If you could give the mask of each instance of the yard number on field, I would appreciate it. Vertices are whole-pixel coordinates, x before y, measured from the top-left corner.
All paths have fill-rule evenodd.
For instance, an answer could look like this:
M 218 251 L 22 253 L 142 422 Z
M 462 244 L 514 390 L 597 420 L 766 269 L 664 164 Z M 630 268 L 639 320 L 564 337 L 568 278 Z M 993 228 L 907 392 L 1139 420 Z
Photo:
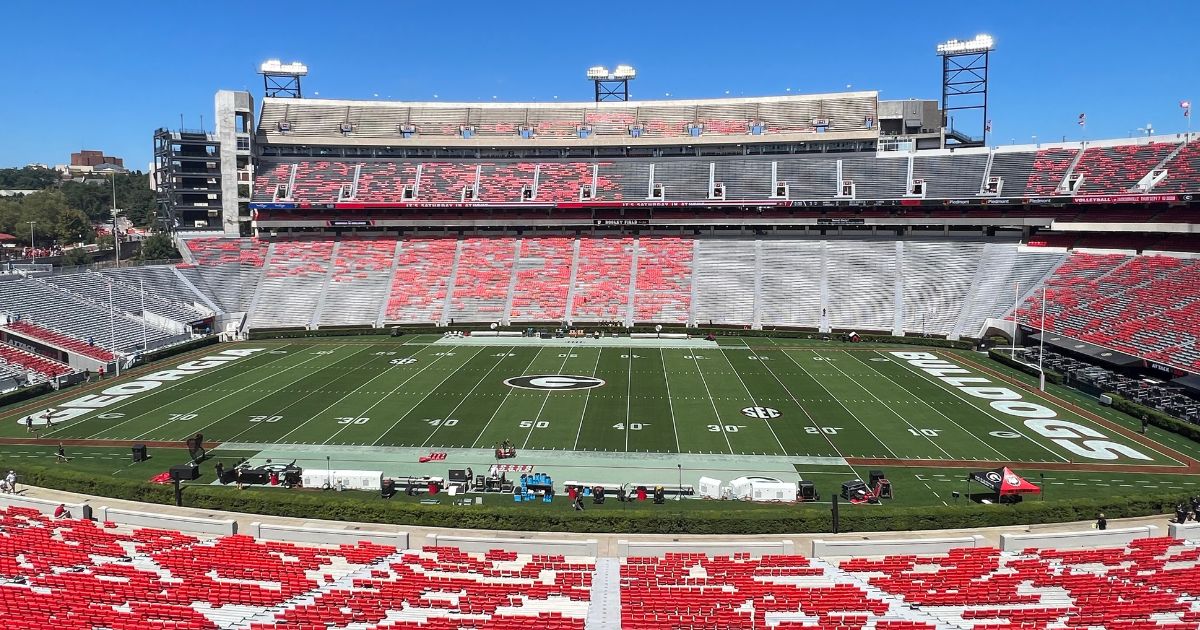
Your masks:
M 840 427 L 821 427 L 809 426 L 804 428 L 807 434 L 818 434 L 837 435 L 842 428 Z
M 168 420 L 173 421 L 186 421 L 195 419 L 197 416 L 197 414 L 192 413 L 188 414 L 168 414 Z
M 335 419 L 338 424 L 348 425 L 351 424 L 360 425 L 365 424 L 369 421 L 370 417 L 339 417 Z
M 424 422 L 432 426 L 437 427 L 443 426 L 450 427 L 457 425 L 460 420 L 451 418 L 450 419 L 434 418 L 432 419 L 424 419 Z
M 650 426 L 650 423 L 638 423 L 634 422 L 628 424 L 628 430 L 635 431 L 639 431 L 646 427 Z M 626 423 L 617 423 L 611 426 L 618 430 L 626 430 Z
M 938 437 L 941 431 L 942 430 L 936 429 L 924 429 L 908 428 L 909 433 L 915 436 Z
M 392 359 L 389 363 L 394 366 L 401 365 L 407 365 L 416 363 L 417 359 L 414 357 L 407 357 L 405 358 Z
M 719 432 L 723 431 L 727 433 L 737 433 L 742 429 L 746 428 L 746 425 L 723 425 L 711 424 L 707 426 L 707 430 L 711 432 Z
M 536 428 L 540 429 L 549 427 L 549 421 L 540 420 L 536 421 L 525 420 L 519 422 L 519 428 Z
M 282 416 L 278 415 L 269 416 L 261 415 L 254 416 L 250 416 L 249 421 L 253 423 L 274 423 L 282 420 Z

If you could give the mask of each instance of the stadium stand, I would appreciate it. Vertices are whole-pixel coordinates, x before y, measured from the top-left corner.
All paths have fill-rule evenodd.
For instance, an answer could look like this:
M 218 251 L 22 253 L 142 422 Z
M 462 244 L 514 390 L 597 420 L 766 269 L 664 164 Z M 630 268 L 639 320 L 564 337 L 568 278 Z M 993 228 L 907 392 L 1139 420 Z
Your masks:
M 270 245 L 263 277 L 252 302 L 248 324 L 252 327 L 282 327 L 309 326 L 320 309 L 325 283 L 330 274 L 334 241 L 313 240 L 309 241 L 279 241 Z
M 394 274 L 394 261 L 396 257 L 397 239 L 351 239 L 337 242 L 332 251 L 333 265 L 321 303 L 318 319 L 318 325 L 374 325 L 378 318 L 379 306 L 386 297 L 391 279 Z
M 637 265 L 634 297 L 634 322 L 647 322 L 685 324 L 689 321 L 692 297 L 692 259 L 694 247 L 694 240 L 673 237 L 644 238 L 637 241 Z
M 515 239 L 501 238 L 468 238 L 461 241 L 461 250 L 448 310 L 450 319 L 461 321 L 478 321 L 496 322 L 507 320 L 506 309 L 517 246 Z
M 256 267 L 261 267 L 265 264 L 267 253 L 268 243 L 257 239 L 246 239 L 201 237 L 182 240 L 185 247 L 181 248 L 187 258 L 196 264 L 208 266 L 225 263 L 237 263 L 246 264 Z
M 435 324 L 441 322 L 448 286 L 452 279 L 457 260 L 457 241 L 453 239 L 408 239 L 401 244 L 386 308 L 386 321 L 397 322 Z
M 1067 172 L 1079 153 L 1079 149 L 1069 148 L 1051 148 L 1038 151 L 1036 156 L 1031 166 L 1031 170 L 1024 190 L 1024 194 L 1039 196 L 1054 194 L 1066 177 Z
M 1122 145 L 1107 147 L 1090 147 L 1085 150 L 1073 172 L 1083 176 L 1083 182 L 1078 192 L 1085 194 L 1111 194 L 1128 192 L 1144 176 L 1179 146 L 1176 144 L 1160 143 L 1141 145 Z
M 32 373 L 39 379 L 48 379 L 70 373 L 74 371 L 67 365 L 31 352 L 26 351 L 8 344 L 0 343 L 0 367 L 6 368 L 7 373 L 22 372 Z
M 630 272 L 633 263 L 634 241 L 631 237 L 580 239 L 569 317 L 570 321 L 629 321 L 628 308 L 632 291 Z
M 509 313 L 512 320 L 535 322 L 563 321 L 565 317 L 567 300 L 573 281 L 573 272 L 575 268 L 574 249 L 575 239 L 566 237 L 526 237 L 521 239 L 520 256 L 514 266 L 515 282 L 512 301 Z
M 1184 146 L 1165 166 L 1168 172 L 1164 180 L 1153 188 L 1154 193 L 1179 193 L 1200 190 L 1200 140 L 1193 140 Z
M 1121 254 L 1101 254 L 1075 251 L 1046 283 L 1046 330 L 1192 371 L 1200 370 L 1200 339 L 1195 332 L 1200 329 L 1200 297 L 1195 290 L 1200 284 L 1200 260 L 1164 256 L 1132 256 Z M 1041 295 L 1035 294 L 1027 297 L 1017 315 L 1020 321 L 1034 327 L 1041 326 Z

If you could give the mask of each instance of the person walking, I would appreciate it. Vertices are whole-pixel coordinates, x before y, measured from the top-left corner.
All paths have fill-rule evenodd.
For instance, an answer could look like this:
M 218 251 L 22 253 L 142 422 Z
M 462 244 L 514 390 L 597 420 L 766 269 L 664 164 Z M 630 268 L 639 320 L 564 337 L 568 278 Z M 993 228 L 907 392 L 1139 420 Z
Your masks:
M 10 470 L 7 475 L 4 479 L 6 488 L 9 493 L 16 493 L 16 489 L 17 477 L 14 470 Z
M 67 457 L 62 443 L 59 442 L 56 453 L 56 463 L 62 463 L 69 462 L 70 458 Z

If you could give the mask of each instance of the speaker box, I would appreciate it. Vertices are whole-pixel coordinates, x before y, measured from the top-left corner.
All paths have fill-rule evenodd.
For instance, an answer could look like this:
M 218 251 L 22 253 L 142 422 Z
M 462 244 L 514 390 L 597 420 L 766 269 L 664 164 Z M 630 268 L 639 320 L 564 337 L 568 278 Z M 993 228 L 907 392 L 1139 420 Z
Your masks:
M 136 463 L 147 461 L 148 457 L 147 452 L 147 448 L 145 444 L 138 443 L 132 446 L 132 461 Z
M 882 470 L 869 470 L 869 487 L 874 488 L 876 487 L 878 481 L 887 478 Z
M 171 480 L 192 481 L 199 478 L 199 468 L 185 464 L 172 466 L 169 471 Z
M 798 488 L 801 499 L 807 501 L 815 500 L 816 492 L 814 483 L 811 481 L 801 480 L 798 484 Z

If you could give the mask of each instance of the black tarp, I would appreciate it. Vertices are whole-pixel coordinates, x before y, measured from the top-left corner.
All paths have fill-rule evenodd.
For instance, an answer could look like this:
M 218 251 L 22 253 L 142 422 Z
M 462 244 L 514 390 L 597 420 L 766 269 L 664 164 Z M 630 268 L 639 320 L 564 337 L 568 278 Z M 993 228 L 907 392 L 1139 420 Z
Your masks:
M 1191 374 L 1189 375 L 1174 379 L 1170 383 L 1171 385 L 1180 387 L 1188 391 L 1194 396 L 1200 396 L 1200 375 Z
M 1090 343 L 1050 333 L 1046 335 L 1044 343 L 1046 347 L 1065 355 L 1085 358 L 1090 362 L 1105 368 L 1127 368 L 1144 366 L 1143 360 L 1137 357 Z M 1037 345 L 1041 338 L 1041 334 L 1034 334 L 1029 337 L 1031 345 Z

